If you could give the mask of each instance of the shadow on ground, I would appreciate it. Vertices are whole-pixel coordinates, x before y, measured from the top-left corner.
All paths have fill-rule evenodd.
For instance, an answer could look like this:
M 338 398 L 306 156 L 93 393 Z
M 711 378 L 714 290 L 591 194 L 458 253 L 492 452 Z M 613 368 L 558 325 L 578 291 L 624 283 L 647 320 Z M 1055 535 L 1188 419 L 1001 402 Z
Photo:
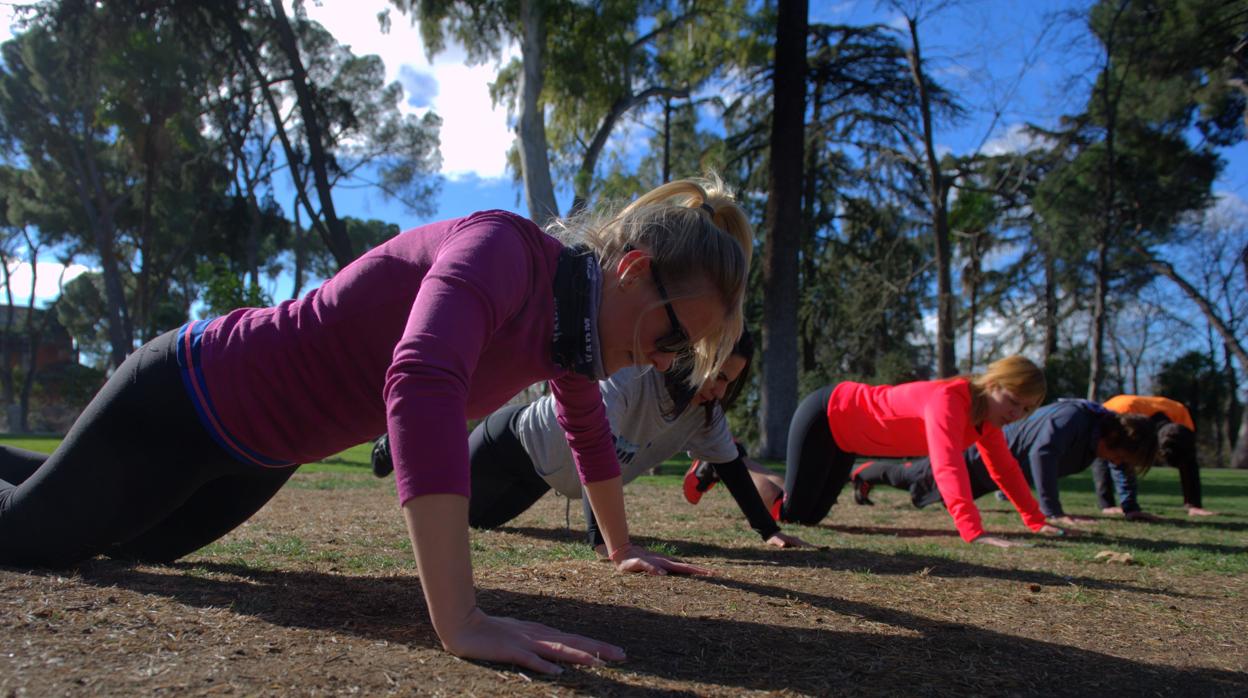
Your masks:
M 657 539 L 636 536 L 635 542 L 647 547 L 661 543 L 675 548 L 677 556 L 726 559 L 749 564 L 763 564 L 771 566 L 818 567 L 836 571 L 865 571 L 885 575 L 910 575 L 922 573 L 937 577 L 954 578 L 984 578 L 1052 586 L 1074 584 L 1085 588 L 1160 595 L 1177 598 L 1205 598 L 1198 595 L 1163 589 L 1143 587 L 1094 577 L 1061 574 L 1043 571 L 996 567 L 966 562 L 949 557 L 908 553 L 885 553 L 853 548 L 790 549 L 781 551 L 771 549 L 725 547 L 703 542 L 669 538 Z M 509 527 L 500 530 L 545 540 L 562 541 L 579 540 L 579 536 L 571 535 L 563 529 L 550 529 L 531 527 Z
M 822 695 L 845 692 L 904 695 L 1088 695 L 1118 693 L 1126 686 L 1164 691 L 1168 695 L 1243 695 L 1248 689 L 1248 675 L 1230 671 L 1157 666 L 1081 649 L 1016 637 L 955 622 L 941 621 L 875 605 L 745 581 L 719 578 L 710 581 L 692 580 L 689 585 L 713 584 L 741 593 L 762 608 L 800 601 L 828 616 L 813 621 L 830 624 L 828 630 L 800 628 L 721 617 L 687 617 L 624 605 L 616 606 L 556 596 L 491 589 L 479 593 L 480 605 L 491 613 L 516 616 L 607 639 L 627 648 L 629 660 L 608 671 L 569 670 L 554 683 L 593 695 L 683 694 L 687 692 L 640 687 L 624 681 L 625 677 L 708 683 L 729 689 L 785 691 Z M 195 607 L 221 607 L 280 626 L 344 634 L 426 648 L 437 647 L 414 578 L 349 576 L 300 571 L 267 571 L 238 566 L 201 563 L 159 568 L 134 568 L 102 560 L 81 568 L 81 581 L 102 587 L 118 586 Z M 890 626 L 890 633 L 844 630 L 862 621 Z M 196 568 L 232 577 L 224 579 L 188 575 Z

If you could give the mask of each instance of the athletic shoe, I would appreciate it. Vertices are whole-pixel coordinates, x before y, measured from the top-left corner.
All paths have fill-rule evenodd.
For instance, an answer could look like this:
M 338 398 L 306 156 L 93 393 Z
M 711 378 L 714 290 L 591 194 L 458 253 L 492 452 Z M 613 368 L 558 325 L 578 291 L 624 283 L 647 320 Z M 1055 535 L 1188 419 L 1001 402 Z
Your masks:
M 389 447 L 387 434 L 382 434 L 374 443 L 371 454 L 371 463 L 374 475 L 379 478 L 383 478 L 390 474 L 393 470 L 393 464 Z
M 699 460 L 693 460 L 685 475 L 683 483 L 683 491 L 685 499 L 691 504 L 697 505 L 703 494 L 713 487 L 720 480 L 712 464 L 703 462 Z
M 875 504 L 868 498 L 873 485 L 860 478 L 861 471 L 874 464 L 874 461 L 867 461 L 854 470 L 851 476 L 851 482 L 853 489 L 853 499 L 856 504 L 862 506 L 872 506 Z

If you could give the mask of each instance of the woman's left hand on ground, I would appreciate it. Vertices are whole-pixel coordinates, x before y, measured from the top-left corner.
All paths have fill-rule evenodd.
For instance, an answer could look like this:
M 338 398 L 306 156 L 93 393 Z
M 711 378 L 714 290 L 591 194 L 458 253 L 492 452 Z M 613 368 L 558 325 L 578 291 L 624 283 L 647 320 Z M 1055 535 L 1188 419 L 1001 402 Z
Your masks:
M 772 546 L 781 548 L 815 547 L 796 536 L 789 535 L 781 532 L 777 532 L 767 539 L 766 544 Z
M 617 569 L 622 572 L 642 573 L 652 575 L 665 575 L 670 573 L 709 576 L 715 574 L 712 570 L 687 563 L 655 553 L 649 551 L 638 545 L 631 544 L 613 552 L 610 557 Z

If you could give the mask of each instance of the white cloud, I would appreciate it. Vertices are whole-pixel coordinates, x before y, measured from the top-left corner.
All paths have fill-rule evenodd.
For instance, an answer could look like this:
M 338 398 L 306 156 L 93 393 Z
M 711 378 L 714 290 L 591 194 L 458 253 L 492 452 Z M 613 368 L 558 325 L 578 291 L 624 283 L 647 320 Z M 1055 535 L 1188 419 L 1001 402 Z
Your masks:
M 1048 146 L 1048 140 L 1042 136 L 1037 136 L 1028 132 L 1026 124 L 1016 123 L 1007 127 L 1004 132 L 986 142 L 981 149 L 981 154 L 989 156 L 996 156 L 1011 153 L 1022 153 Z
M 392 10 L 390 32 L 382 35 L 377 18 L 379 13 L 391 7 L 387 0 L 356 0 L 350 3 L 340 2 L 306 5 L 308 17 L 324 26 L 342 43 L 350 46 L 357 55 L 376 54 L 384 61 L 388 82 L 402 80 L 406 94 L 401 107 L 405 112 L 421 114 L 430 108 L 444 120 L 441 131 L 442 174 L 455 179 L 471 176 L 497 178 L 505 176 L 506 155 L 514 140 L 505 108 L 491 105 L 488 86 L 495 78 L 499 67 L 492 63 L 474 66 L 463 65 L 465 54 L 461 48 L 450 47 L 431 64 L 427 58 L 417 27 L 412 26 L 410 18 Z M 516 52 L 513 46 L 504 52 L 503 61 L 507 63 Z M 410 88 L 420 84 L 420 94 L 413 94 Z M 429 107 L 412 107 L 410 100 Z M 429 80 L 435 85 L 430 91 Z
M 39 262 L 37 266 L 37 276 L 35 284 L 36 305 L 41 305 L 60 296 L 60 286 L 62 265 L 54 262 Z M 15 304 L 24 306 L 30 297 L 32 281 L 32 269 L 28 262 L 10 264 L 10 285 Z M 67 283 L 90 269 L 80 264 L 71 264 L 65 270 L 63 282 Z M 0 303 L 5 302 L 2 283 L 0 283 Z
M 24 2 L 18 1 L 16 2 L 6 2 L 0 5 L 0 41 L 7 41 L 13 37 L 13 25 L 18 15 L 18 7 L 36 4 L 31 1 Z
M 1228 220 L 1248 221 L 1248 203 L 1235 192 L 1227 191 L 1219 191 L 1215 193 L 1215 200 L 1211 207 L 1211 215 L 1216 216 L 1221 220 Z

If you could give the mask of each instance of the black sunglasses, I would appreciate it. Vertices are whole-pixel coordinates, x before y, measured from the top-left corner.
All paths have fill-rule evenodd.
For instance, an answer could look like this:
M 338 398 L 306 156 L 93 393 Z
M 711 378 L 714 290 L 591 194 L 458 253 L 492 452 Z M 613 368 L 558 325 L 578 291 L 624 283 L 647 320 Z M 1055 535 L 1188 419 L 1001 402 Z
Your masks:
M 670 331 L 657 339 L 655 343 L 655 349 L 659 352 L 677 354 L 687 351 L 691 344 L 690 338 L 680 322 L 672 306 L 664 285 L 661 280 L 657 267 L 652 260 L 650 266 L 651 273 L 660 297 L 662 300 L 671 325 Z

